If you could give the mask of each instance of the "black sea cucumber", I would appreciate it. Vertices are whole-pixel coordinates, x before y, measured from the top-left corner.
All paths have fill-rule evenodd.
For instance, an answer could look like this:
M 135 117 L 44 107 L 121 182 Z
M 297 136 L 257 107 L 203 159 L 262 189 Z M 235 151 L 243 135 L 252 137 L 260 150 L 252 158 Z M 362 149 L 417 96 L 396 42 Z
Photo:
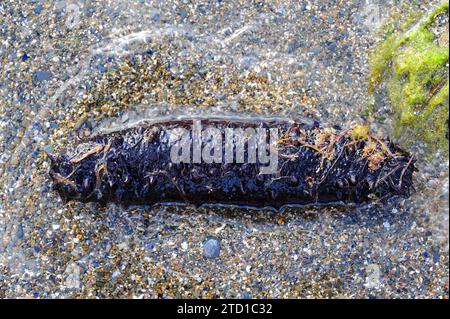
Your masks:
M 245 119 L 225 118 L 177 118 L 150 122 L 146 120 L 121 130 L 100 133 L 71 145 L 61 155 L 49 155 L 51 159 L 50 175 L 53 181 L 53 186 L 64 201 L 98 202 L 104 204 L 111 202 L 127 205 L 166 203 L 217 204 L 280 208 L 285 205 L 328 204 L 339 202 L 350 203 L 360 203 L 373 198 L 385 199 L 394 196 L 410 196 L 415 159 L 411 155 L 395 146 L 391 141 L 372 136 L 363 125 L 351 129 L 323 128 L 316 123 L 308 124 L 294 120 L 273 118 L 255 118 Z M 276 165 L 273 172 L 267 172 L 272 153 L 276 153 Z M 195 132 L 197 123 L 201 123 L 201 139 Z M 245 143 L 235 136 L 247 132 Z M 184 158 L 180 145 L 188 146 Z M 243 156 L 237 156 L 238 149 L 243 150 Z M 187 133 L 186 144 L 180 144 Z M 233 137 L 227 136 L 227 132 L 234 132 Z M 256 141 L 256 149 L 249 146 Z

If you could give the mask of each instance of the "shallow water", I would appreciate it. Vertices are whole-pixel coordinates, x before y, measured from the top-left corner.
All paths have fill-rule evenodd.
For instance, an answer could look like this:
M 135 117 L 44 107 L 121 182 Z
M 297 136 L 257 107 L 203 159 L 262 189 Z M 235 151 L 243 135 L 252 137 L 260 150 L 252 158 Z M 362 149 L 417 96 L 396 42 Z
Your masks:
M 57 1 L 37 10 L 35 3 L 1 8 L 2 20 L 0 55 L 5 66 L 2 70 L 0 137 L 0 296 L 13 297 L 406 297 L 448 297 L 448 157 L 435 155 L 434 160 L 425 159 L 421 144 L 410 146 L 419 156 L 415 194 L 408 199 L 385 204 L 376 202 L 358 207 L 323 207 L 289 208 L 283 213 L 237 208 L 168 206 L 123 208 L 112 205 L 105 207 L 75 203 L 64 205 L 51 188 L 44 152 L 58 151 L 77 137 L 109 128 L 118 128 L 144 118 L 153 119 L 170 115 L 262 115 L 296 117 L 326 125 L 338 124 L 344 127 L 369 120 L 363 115 L 370 99 L 367 93 L 368 55 L 376 40 L 374 31 L 391 12 L 411 5 L 406 1 L 395 4 L 385 1 L 322 1 L 291 3 L 276 1 L 265 4 L 207 2 L 196 5 L 170 2 L 112 1 L 106 5 Z M 215 239 L 220 255 L 215 258 L 204 258 L 204 241 Z M 373 132 L 381 135 L 389 133 L 389 122 L 372 121 L 370 125 Z M 426 10 L 429 2 L 425 1 L 413 9 Z M 380 112 L 389 113 L 387 104 L 379 106 Z

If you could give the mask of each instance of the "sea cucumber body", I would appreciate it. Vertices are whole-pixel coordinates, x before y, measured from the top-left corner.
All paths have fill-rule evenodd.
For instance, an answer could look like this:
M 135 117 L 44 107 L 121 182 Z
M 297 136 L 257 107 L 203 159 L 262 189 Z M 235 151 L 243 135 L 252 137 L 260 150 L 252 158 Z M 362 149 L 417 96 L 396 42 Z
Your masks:
M 397 195 L 408 196 L 411 188 L 414 164 L 411 156 L 388 141 L 380 142 L 388 156 L 371 168 L 372 157 L 367 154 L 368 140 L 354 140 L 346 131 L 322 129 L 316 124 L 307 124 L 291 120 L 275 119 L 252 119 L 202 118 L 202 125 L 215 127 L 224 132 L 226 128 L 276 128 L 281 142 L 277 144 L 278 160 L 278 171 L 274 174 L 260 174 L 260 168 L 265 165 L 258 160 L 254 163 L 174 163 L 171 157 L 171 148 L 175 144 L 170 133 L 175 129 L 191 130 L 193 119 L 178 119 L 155 122 L 144 122 L 122 130 L 98 134 L 69 147 L 61 155 L 52 155 L 50 174 L 53 180 L 53 187 L 65 201 L 74 200 L 85 202 L 98 202 L 104 204 L 111 202 L 128 205 L 166 203 L 217 204 L 280 208 L 285 205 L 326 204 L 338 202 L 357 203 L 367 201 L 373 195 L 384 199 Z M 225 133 L 221 139 L 225 145 Z M 249 150 L 244 150 L 247 158 Z

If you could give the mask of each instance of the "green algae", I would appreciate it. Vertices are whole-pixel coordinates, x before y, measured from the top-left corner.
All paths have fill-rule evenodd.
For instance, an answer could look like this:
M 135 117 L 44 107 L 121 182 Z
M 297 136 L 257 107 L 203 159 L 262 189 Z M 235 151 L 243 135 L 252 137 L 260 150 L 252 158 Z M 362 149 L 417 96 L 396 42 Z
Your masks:
M 364 140 L 368 139 L 369 135 L 369 127 L 365 125 L 357 125 L 352 128 L 351 133 L 352 138 L 356 140 Z
M 388 34 L 385 39 L 375 50 L 371 58 L 371 74 L 369 82 L 369 92 L 374 93 L 379 84 L 385 83 L 387 93 L 395 113 L 394 130 L 396 137 L 402 135 L 402 140 L 407 144 L 417 139 L 421 139 L 433 149 L 442 148 L 448 152 L 448 97 L 449 93 L 448 72 L 449 51 L 448 46 L 439 44 L 431 28 L 438 16 L 448 11 L 449 1 L 443 1 L 430 13 L 419 21 L 413 22 L 417 14 L 412 14 L 395 32 L 389 27 L 385 27 L 384 31 Z

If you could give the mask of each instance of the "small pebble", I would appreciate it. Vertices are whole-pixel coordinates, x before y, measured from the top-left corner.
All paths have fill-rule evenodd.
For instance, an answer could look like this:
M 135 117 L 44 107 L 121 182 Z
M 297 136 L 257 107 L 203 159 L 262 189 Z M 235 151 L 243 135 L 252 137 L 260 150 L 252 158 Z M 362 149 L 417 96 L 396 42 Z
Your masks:
M 49 71 L 37 71 L 35 74 L 37 80 L 40 81 L 45 81 L 49 80 L 52 76 L 52 73 Z
M 215 258 L 219 256 L 220 252 L 220 243 L 218 240 L 214 239 L 208 239 L 203 245 L 203 256 L 207 258 Z

